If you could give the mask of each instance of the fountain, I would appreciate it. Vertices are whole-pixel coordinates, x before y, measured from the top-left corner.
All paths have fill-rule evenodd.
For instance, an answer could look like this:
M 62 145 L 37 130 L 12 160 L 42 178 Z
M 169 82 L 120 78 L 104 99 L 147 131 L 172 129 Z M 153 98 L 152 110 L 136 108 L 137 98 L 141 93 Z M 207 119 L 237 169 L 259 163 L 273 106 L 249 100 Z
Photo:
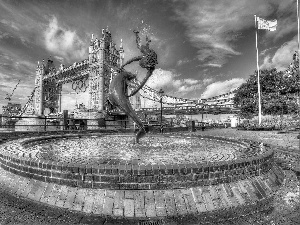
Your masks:
M 134 61 L 140 60 L 140 65 L 148 71 L 145 79 L 140 87 L 144 84 L 151 75 L 157 63 L 153 50 L 149 51 L 149 45 L 141 49 L 143 56 L 134 58 L 125 63 L 111 83 L 109 98 L 112 104 L 119 106 L 123 110 L 139 125 L 139 130 L 133 143 L 130 135 L 115 133 L 84 132 L 73 134 L 48 135 L 36 137 L 23 137 L 16 140 L 10 140 L 0 145 L 0 159 L 1 167 L 9 173 L 14 174 L 14 179 L 5 180 L 10 187 L 7 191 L 30 200 L 95 218 L 100 225 L 107 221 L 122 222 L 126 224 L 195 224 L 210 223 L 215 224 L 230 219 L 248 215 L 271 209 L 274 195 L 283 182 L 284 176 L 283 172 L 274 162 L 274 151 L 267 145 L 253 142 L 241 141 L 216 137 L 193 135 L 186 133 L 179 135 L 166 134 L 162 135 L 147 135 L 142 123 L 132 109 L 123 88 L 124 82 L 133 78 L 132 74 L 124 70 L 124 66 Z M 142 141 L 138 140 L 145 135 Z

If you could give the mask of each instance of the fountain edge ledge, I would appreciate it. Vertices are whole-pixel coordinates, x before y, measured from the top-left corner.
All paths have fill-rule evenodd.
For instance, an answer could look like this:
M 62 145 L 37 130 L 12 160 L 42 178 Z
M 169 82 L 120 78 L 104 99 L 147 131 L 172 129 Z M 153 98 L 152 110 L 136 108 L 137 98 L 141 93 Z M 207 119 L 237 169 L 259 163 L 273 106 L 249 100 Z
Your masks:
M 225 161 L 202 163 L 181 164 L 159 165 L 140 165 L 136 162 L 130 160 L 131 164 L 121 164 L 115 165 L 109 162 L 98 165 L 87 165 L 49 161 L 35 158 L 31 158 L 22 153 L 18 155 L 0 152 L 0 162 L 2 168 L 13 173 L 38 180 L 76 187 L 92 188 L 150 190 L 158 189 L 183 188 L 212 185 L 223 183 L 228 183 L 256 176 L 267 173 L 274 166 L 274 150 L 268 145 L 264 144 L 266 150 L 263 154 L 245 159 L 240 159 L 233 161 Z M 60 135 L 37 137 L 21 142 L 21 144 L 55 138 L 91 136 L 96 134 L 75 134 L 71 135 Z M 242 144 L 248 143 L 224 138 L 198 135 L 192 137 L 206 138 L 210 138 Z M 259 144 L 255 142 L 250 142 L 254 147 Z

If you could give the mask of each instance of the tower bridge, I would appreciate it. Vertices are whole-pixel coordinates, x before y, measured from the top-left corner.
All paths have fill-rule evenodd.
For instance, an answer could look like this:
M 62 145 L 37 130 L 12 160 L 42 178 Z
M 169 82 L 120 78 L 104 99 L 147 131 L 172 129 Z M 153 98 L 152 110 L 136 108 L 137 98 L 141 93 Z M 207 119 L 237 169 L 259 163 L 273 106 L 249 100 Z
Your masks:
M 124 57 L 125 53 L 123 47 L 122 40 L 118 50 L 113 40 L 110 32 L 107 28 L 102 30 L 102 37 L 98 39 L 93 37 L 90 42 L 88 59 L 77 62 L 67 67 L 61 64 L 57 70 L 53 62 L 50 58 L 46 63 L 38 64 L 36 71 L 35 87 L 34 92 L 34 111 L 36 115 L 43 115 L 45 109 L 49 109 L 50 113 L 56 113 L 61 111 L 61 99 L 62 85 L 68 83 L 72 83 L 72 87 L 77 93 L 87 91 L 89 92 L 88 112 L 97 112 L 110 111 L 117 112 L 117 109 L 111 109 L 107 101 L 109 84 L 112 78 L 117 72 L 117 68 L 120 68 L 124 62 Z M 239 110 L 233 107 L 233 101 L 234 91 L 218 96 L 206 99 L 200 99 L 194 100 L 181 98 L 165 95 L 160 95 L 158 91 L 146 85 L 139 91 L 138 96 L 134 96 L 136 104 L 134 108 L 138 111 L 156 112 L 160 109 L 154 107 L 150 108 L 141 107 L 141 99 L 146 99 L 158 102 L 162 101 L 164 105 L 164 113 L 176 113 L 197 114 L 202 112 L 213 113 L 220 113 L 224 112 L 229 113 L 235 113 Z M 136 79 L 128 84 L 129 90 L 134 89 L 141 83 Z

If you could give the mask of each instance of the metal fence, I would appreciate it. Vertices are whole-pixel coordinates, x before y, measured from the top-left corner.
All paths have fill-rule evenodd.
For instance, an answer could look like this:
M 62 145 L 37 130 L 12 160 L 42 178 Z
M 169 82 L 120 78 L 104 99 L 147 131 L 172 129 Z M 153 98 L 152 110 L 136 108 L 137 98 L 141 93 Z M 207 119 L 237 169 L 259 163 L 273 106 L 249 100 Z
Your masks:
M 117 120 L 99 119 L 81 118 L 65 117 L 65 118 L 46 116 L 38 117 L 40 116 L 0 116 L 0 130 L 9 130 L 14 131 L 30 129 L 31 130 L 49 131 L 54 130 L 83 130 L 106 129 L 130 129 L 134 128 L 133 124 L 129 124 L 129 120 Z

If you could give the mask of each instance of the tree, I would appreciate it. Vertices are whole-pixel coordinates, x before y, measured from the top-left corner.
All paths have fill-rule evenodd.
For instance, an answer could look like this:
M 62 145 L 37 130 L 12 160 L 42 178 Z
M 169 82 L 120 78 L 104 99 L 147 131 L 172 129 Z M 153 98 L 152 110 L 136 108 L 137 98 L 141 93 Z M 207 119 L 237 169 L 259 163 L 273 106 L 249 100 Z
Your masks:
M 261 98 L 262 112 L 263 114 L 276 115 L 280 115 L 297 111 L 297 106 L 295 98 L 291 97 L 290 93 L 294 93 L 299 88 L 296 81 L 298 79 L 295 75 L 287 79 L 283 76 L 283 72 L 278 72 L 275 68 L 270 70 L 261 70 L 260 73 Z M 250 75 L 249 79 L 243 84 L 239 87 L 234 98 L 235 107 L 236 106 L 241 108 L 240 115 L 246 118 L 250 118 L 258 114 L 258 104 L 257 71 L 252 75 Z

